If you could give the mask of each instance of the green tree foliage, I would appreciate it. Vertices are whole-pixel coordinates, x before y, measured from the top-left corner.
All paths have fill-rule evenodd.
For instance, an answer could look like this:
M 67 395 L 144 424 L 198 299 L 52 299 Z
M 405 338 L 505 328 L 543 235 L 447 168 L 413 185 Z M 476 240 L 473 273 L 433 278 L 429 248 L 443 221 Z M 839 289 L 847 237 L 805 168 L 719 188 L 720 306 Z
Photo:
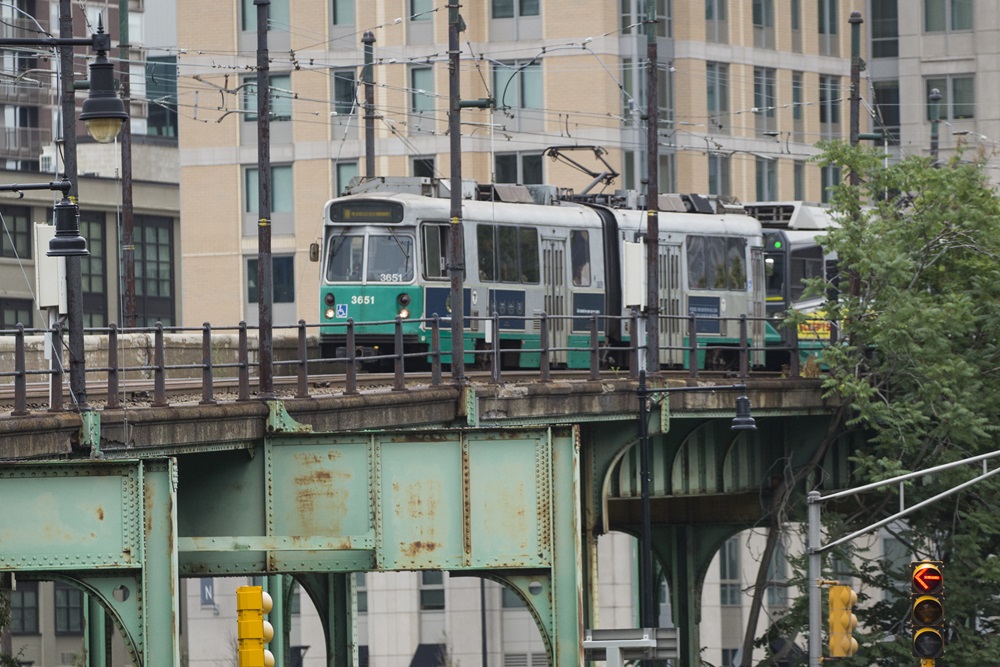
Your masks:
M 908 158 L 886 168 L 876 151 L 839 144 L 824 145 L 823 163 L 841 165 L 844 174 L 854 174 L 858 185 L 842 184 L 831 199 L 840 228 L 830 233 L 824 245 L 839 255 L 840 297 L 829 304 L 830 318 L 841 323 L 841 343 L 824 352 L 824 363 L 829 369 L 825 387 L 846 403 L 845 428 L 861 428 L 871 435 L 865 448 L 856 452 L 854 482 L 858 485 L 996 450 L 1000 439 L 1000 202 L 981 161 L 958 158 L 938 169 L 922 158 Z M 916 557 L 944 560 L 948 645 L 938 667 L 1000 664 L 1000 512 L 1000 479 L 991 478 L 909 516 L 896 535 Z M 874 603 L 857 613 L 867 631 L 860 654 L 844 664 L 910 665 L 908 569 L 872 553 L 858 573 Z M 882 492 L 864 494 L 839 509 L 838 530 L 852 530 L 890 515 L 899 509 L 898 492 L 888 487 Z M 978 466 L 963 466 L 906 484 L 905 500 L 908 507 L 982 473 Z

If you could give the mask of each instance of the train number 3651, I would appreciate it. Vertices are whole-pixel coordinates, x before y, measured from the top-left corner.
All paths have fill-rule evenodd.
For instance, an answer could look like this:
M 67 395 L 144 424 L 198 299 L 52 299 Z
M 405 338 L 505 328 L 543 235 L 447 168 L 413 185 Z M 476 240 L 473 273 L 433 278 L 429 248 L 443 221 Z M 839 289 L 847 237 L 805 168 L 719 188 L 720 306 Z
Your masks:
M 370 295 L 353 295 L 351 298 L 351 304 L 356 305 L 373 305 L 375 302 L 375 297 Z

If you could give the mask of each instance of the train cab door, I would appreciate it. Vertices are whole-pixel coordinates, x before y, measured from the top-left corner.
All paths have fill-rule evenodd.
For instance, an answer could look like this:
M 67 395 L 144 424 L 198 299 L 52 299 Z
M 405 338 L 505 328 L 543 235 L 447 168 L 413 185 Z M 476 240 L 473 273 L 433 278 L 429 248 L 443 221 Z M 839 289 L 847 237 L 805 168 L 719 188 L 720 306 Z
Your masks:
M 551 348 L 563 348 L 550 354 L 550 364 L 567 364 L 568 355 L 565 349 L 568 345 L 569 321 L 565 319 L 567 312 L 567 291 L 566 238 L 543 237 L 541 241 L 542 249 L 542 270 L 545 294 L 543 310 L 549 318 L 549 344 Z
M 752 349 L 750 362 L 752 366 L 760 366 L 764 365 L 766 326 L 765 322 L 766 310 L 766 294 L 765 255 L 764 248 L 758 247 L 751 247 L 751 275 L 752 283 L 749 330 Z
M 681 245 L 676 243 L 662 243 L 658 244 L 659 280 L 658 292 L 659 296 L 659 309 L 661 317 L 659 326 L 660 364 L 679 367 L 683 365 L 685 352 L 684 347 L 684 337 L 687 331 L 683 320 L 678 317 L 682 314 L 682 301 L 680 268 L 681 264 Z

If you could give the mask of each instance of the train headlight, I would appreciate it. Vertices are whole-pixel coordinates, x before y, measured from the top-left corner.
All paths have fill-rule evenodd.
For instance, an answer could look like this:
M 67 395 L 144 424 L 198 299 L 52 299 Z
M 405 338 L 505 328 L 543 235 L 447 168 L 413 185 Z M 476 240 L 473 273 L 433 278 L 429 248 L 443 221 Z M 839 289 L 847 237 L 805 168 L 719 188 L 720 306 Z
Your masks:
M 408 308 L 404 307 L 399 311 L 398 316 L 402 319 L 406 319 L 410 316 L 410 312 Z
M 335 315 L 335 312 L 333 308 L 327 308 L 325 312 L 325 315 L 326 319 L 333 319 Z

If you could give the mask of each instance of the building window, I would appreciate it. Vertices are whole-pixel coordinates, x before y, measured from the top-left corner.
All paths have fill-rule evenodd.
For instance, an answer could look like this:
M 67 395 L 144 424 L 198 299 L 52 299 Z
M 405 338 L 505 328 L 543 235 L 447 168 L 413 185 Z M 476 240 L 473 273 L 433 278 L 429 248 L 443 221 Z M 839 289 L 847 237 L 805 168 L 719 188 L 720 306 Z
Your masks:
M 925 32 L 938 32 L 968 30 L 972 30 L 973 12 L 973 0 L 924 0 Z
M 543 162 L 542 153 L 500 153 L 495 155 L 494 162 L 495 183 L 540 184 L 544 182 L 542 174 Z
M 720 552 L 720 605 L 725 606 L 736 606 L 740 605 L 741 589 L 741 577 L 739 551 L 740 543 L 738 537 L 731 537 L 724 544 Z
M 729 130 L 728 106 L 729 90 L 728 79 L 729 81 L 728 65 L 715 62 L 706 62 L 706 88 L 709 131 L 728 134 Z
M 803 201 L 806 199 L 805 188 L 805 163 L 800 161 L 795 161 L 793 165 L 793 176 L 794 186 L 793 199 L 799 201 Z
M 15 635 L 39 634 L 39 615 L 38 582 L 34 581 L 18 581 L 16 590 L 10 591 L 10 633 Z
M 0 256 L 11 258 L 29 259 L 32 257 L 30 211 L 29 207 L 0 206 L 0 221 L 2 228 L 0 232 Z
M 421 116 L 425 114 L 433 114 L 435 109 L 434 74 L 432 67 L 413 67 L 410 71 L 410 100 L 411 112 L 419 116 L 411 121 L 418 125 L 424 120 Z M 433 131 L 433 115 L 427 119 L 430 123 L 429 131 Z
M 272 0 L 267 9 L 268 23 L 268 30 L 286 30 L 290 27 L 289 10 L 289 0 Z M 243 31 L 257 31 L 257 7 L 253 0 L 241 0 L 242 10 L 242 20 L 241 25 Z
M 774 13 L 774 5 L 773 0 L 752 0 L 752 16 L 754 32 L 754 46 L 758 48 L 775 49 Z
M 271 213 L 287 213 L 293 211 L 293 174 L 291 164 L 271 167 Z M 247 167 L 245 173 L 245 211 L 249 213 L 257 213 L 259 201 L 259 170 L 255 167 Z
M 676 154 L 672 152 L 671 153 L 661 154 L 658 157 L 658 161 L 659 191 L 662 193 L 677 192 L 676 177 Z
M 838 0 L 818 0 L 818 19 L 819 51 L 821 55 L 832 56 L 839 56 L 838 20 Z
M 839 139 L 841 135 L 840 118 L 841 98 L 839 77 L 820 75 L 819 80 L 819 109 L 821 137 L 825 140 Z
M 12 329 L 18 324 L 22 324 L 26 328 L 31 328 L 33 320 L 32 316 L 33 302 L 29 299 L 22 299 L 0 298 L 0 328 L 5 329 Z
M 727 4 L 728 0 L 705 0 L 706 39 L 708 42 L 723 43 L 728 43 L 728 17 Z
M 54 590 L 55 599 L 54 603 L 55 621 L 55 634 L 83 634 L 83 594 L 81 590 L 60 582 L 56 582 Z
M 803 72 L 792 71 L 792 89 L 791 87 L 792 98 L 793 140 L 797 142 L 804 142 L 804 77 Z
M 178 137 L 177 92 L 177 56 L 151 56 L 146 59 L 145 72 L 146 96 L 148 100 L 146 134 L 155 136 Z
M 900 100 L 899 83 L 896 79 L 888 81 L 873 81 L 874 100 L 878 123 L 878 129 L 887 137 L 890 143 L 899 144 L 901 118 L 900 113 Z
M 335 165 L 335 187 L 334 191 L 338 196 L 342 194 L 354 178 L 358 176 L 358 163 L 353 161 L 348 162 L 337 162 Z
M 872 0 L 871 7 L 871 52 L 872 58 L 893 58 L 898 57 L 898 5 L 897 0 Z
M 709 194 L 724 195 L 730 194 L 731 190 L 730 167 L 730 156 L 727 154 L 715 152 L 708 155 L 708 186 Z
M 294 256 L 288 255 L 272 255 L 273 303 L 295 303 L 294 263 Z M 248 296 L 247 303 L 259 303 L 258 283 L 259 264 L 257 258 L 249 258 L 247 262 L 247 292 Z
M 620 29 L 623 33 L 644 34 L 644 23 L 646 19 L 646 2 L 642 0 L 638 3 L 637 12 L 633 14 L 631 0 L 620 0 Z M 672 0 L 656 0 L 656 34 L 660 37 L 672 37 Z
M 107 325 L 107 286 L 105 246 L 105 234 L 104 213 L 85 212 L 80 214 L 80 226 L 81 234 L 87 241 L 89 255 L 81 257 L 81 272 L 84 327 L 103 327 Z
M 792 49 L 794 52 L 801 53 L 803 49 L 801 28 L 802 24 L 802 13 L 801 0 L 790 0 L 789 17 L 790 15 L 790 27 L 792 34 Z
M 354 115 L 357 111 L 357 75 L 354 69 L 333 70 L 333 112 L 338 115 Z
M 354 575 L 354 580 L 357 604 L 357 611 L 360 613 L 368 613 L 368 595 L 366 583 L 366 577 L 367 573 L 363 572 L 356 572 Z
M 290 121 L 292 107 L 291 74 L 277 74 L 269 77 L 270 111 L 270 120 L 275 121 Z M 256 122 L 258 106 L 257 91 L 257 82 L 255 77 L 245 77 L 243 81 L 243 121 L 248 122 Z
M 137 215 L 135 219 L 135 232 L 136 320 L 138 326 L 153 326 L 158 320 L 165 325 L 174 324 L 173 276 L 173 221 L 169 218 L 157 216 Z
M 495 19 L 512 18 L 540 15 L 540 0 L 492 0 L 491 5 L 492 9 L 491 13 L 491 17 Z
M 445 609 L 445 594 L 443 573 L 440 571 L 420 571 L 419 593 L 420 611 L 439 611 Z
M 432 0 L 409 0 L 410 14 L 408 18 L 412 21 L 428 21 L 432 19 L 433 4 Z
M 754 111 L 756 122 L 756 130 L 761 131 L 771 131 L 776 130 L 776 118 L 775 107 L 776 103 L 775 92 L 775 72 L 774 68 L 754 67 Z
M 542 81 L 541 64 L 537 62 L 515 62 L 496 63 L 493 70 L 493 85 L 498 107 L 503 108 L 515 108 L 538 109 L 542 108 Z
M 722 648 L 721 664 L 720 667 L 736 667 L 736 659 L 740 649 L 736 648 Z
M 841 174 L 840 167 L 833 165 L 826 165 L 821 168 L 822 189 L 821 198 L 821 203 L 829 203 L 832 196 L 832 189 L 841 184 Z
M 355 0 L 333 0 L 332 7 L 332 24 L 340 26 L 355 24 Z
M 942 97 L 938 104 L 939 120 L 951 120 L 970 119 L 975 117 L 974 75 L 947 75 L 949 76 L 925 79 L 925 100 L 927 100 L 927 119 L 932 120 L 932 106 L 928 98 L 932 89 L 938 89 Z
M 756 157 L 756 197 L 758 201 L 777 201 L 778 197 L 777 176 L 777 160 L 765 157 Z
M 412 176 L 419 177 L 434 178 L 436 175 L 436 161 L 434 156 L 421 156 L 412 159 L 411 164 Z

